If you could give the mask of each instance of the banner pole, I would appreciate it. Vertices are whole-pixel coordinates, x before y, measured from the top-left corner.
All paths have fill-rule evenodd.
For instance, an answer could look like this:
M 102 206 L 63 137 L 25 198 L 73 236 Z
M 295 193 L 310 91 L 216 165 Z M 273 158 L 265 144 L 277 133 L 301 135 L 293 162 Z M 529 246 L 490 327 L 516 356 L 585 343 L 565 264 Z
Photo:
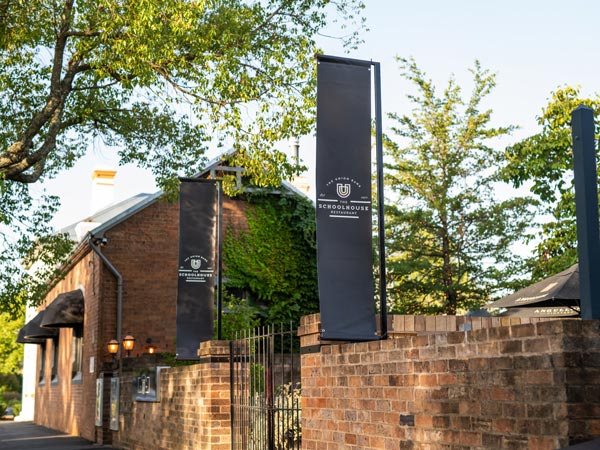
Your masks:
M 600 261 L 600 239 L 598 209 L 598 196 L 595 141 L 595 132 L 594 111 L 589 107 L 580 104 L 571 114 L 575 195 L 578 257 L 580 286 L 580 313 L 582 319 L 600 319 L 600 282 L 596 276 L 598 265 Z
M 376 151 L 377 173 L 377 192 L 378 214 L 378 233 L 379 255 L 379 276 L 380 310 L 380 339 L 387 339 L 387 307 L 386 284 L 385 247 L 384 199 L 383 151 L 382 132 L 382 112 L 381 89 L 380 62 L 372 62 L 374 69 L 375 110 L 376 120 L 375 124 L 376 130 Z
M 222 180 L 217 180 L 218 203 L 217 226 L 217 246 L 218 250 L 217 259 L 218 268 L 217 279 L 217 339 L 222 341 L 222 256 L 223 250 L 222 227 L 222 206 L 223 202 L 222 197 Z

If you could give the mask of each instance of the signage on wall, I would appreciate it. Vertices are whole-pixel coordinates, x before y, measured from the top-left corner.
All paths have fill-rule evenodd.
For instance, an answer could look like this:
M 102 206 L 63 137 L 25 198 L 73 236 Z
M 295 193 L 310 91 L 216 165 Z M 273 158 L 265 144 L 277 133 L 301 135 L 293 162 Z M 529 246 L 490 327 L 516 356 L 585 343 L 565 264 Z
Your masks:
M 95 412 L 95 426 L 102 427 L 103 403 L 103 378 L 96 378 L 96 389 Z
M 119 404 L 120 386 L 119 377 L 111 377 L 110 403 L 110 421 L 109 426 L 110 430 L 117 431 L 119 430 L 119 424 L 118 420 L 119 416 Z

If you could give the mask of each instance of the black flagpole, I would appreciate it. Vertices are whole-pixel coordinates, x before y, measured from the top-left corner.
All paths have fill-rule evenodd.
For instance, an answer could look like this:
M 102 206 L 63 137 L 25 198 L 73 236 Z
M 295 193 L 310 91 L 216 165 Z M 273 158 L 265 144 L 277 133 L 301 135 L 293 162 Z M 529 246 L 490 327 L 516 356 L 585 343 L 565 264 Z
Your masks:
M 572 112 L 572 131 L 575 193 L 577 236 L 580 288 L 580 312 L 582 319 L 600 319 L 600 282 L 596 275 L 598 266 L 600 262 L 600 243 L 598 209 L 598 195 L 597 180 L 594 113 L 592 109 L 586 106 L 581 105 Z
M 217 279 L 217 339 L 222 340 L 222 261 L 223 246 L 222 225 L 222 202 L 223 204 L 222 196 L 222 180 L 217 180 L 218 200 L 217 230 L 217 243 L 218 247 L 217 262 L 218 266 Z
M 372 62 L 374 69 L 375 109 L 376 120 L 375 124 L 376 132 L 376 152 L 377 174 L 377 191 L 378 213 L 378 232 L 379 254 L 379 280 L 380 302 L 380 339 L 387 339 L 387 307 L 386 284 L 385 247 L 384 201 L 383 151 L 382 132 L 382 112 L 381 89 L 380 62 Z

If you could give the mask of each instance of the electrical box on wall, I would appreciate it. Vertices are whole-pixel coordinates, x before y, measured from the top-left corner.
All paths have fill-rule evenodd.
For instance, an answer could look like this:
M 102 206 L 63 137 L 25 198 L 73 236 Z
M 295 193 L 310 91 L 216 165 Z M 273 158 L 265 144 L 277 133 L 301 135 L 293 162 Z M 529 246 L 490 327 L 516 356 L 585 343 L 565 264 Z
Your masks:
M 143 369 L 137 372 L 133 380 L 132 396 L 134 401 L 143 402 L 158 402 L 160 394 L 160 376 L 161 370 L 171 367 L 169 366 L 157 366 Z

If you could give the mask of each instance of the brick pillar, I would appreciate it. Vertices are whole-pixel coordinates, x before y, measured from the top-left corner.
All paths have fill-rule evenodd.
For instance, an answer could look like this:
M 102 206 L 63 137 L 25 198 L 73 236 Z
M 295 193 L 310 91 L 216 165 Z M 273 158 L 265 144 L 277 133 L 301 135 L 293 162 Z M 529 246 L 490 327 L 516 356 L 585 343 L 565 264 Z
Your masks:
M 198 356 L 200 360 L 195 364 L 163 369 L 160 373 L 160 392 L 156 402 L 145 402 L 135 401 L 132 397 L 133 383 L 138 369 L 154 366 L 164 366 L 159 354 L 128 360 L 121 378 L 121 396 L 120 413 L 122 426 L 119 431 L 113 434 L 113 446 L 127 450 L 231 450 L 230 394 L 229 371 L 229 341 L 212 341 L 199 344 Z
M 321 344 L 320 338 L 320 315 L 319 313 L 301 317 L 300 324 L 298 331 L 298 336 L 300 339 L 300 344 L 305 353 L 308 349 L 312 349 L 317 352 L 320 344 Z
M 199 450 L 231 450 L 230 377 L 230 348 L 229 341 L 209 341 L 201 343 L 197 352 L 200 359 L 200 378 L 203 382 L 198 386 L 200 396 L 203 400 L 199 406 L 199 420 L 202 424 L 203 432 L 196 443 Z

